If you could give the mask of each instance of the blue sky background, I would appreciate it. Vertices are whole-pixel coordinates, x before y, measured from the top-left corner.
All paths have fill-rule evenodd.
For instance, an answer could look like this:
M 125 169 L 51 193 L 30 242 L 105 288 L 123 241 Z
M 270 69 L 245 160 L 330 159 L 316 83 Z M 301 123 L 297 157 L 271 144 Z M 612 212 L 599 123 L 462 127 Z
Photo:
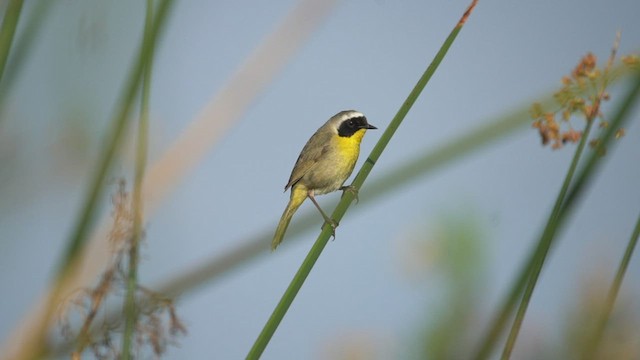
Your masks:
M 536 131 L 526 128 L 372 203 L 364 202 L 351 208 L 308 279 L 264 354 L 264 359 L 335 359 L 343 344 L 362 341 L 382 358 L 411 357 L 416 334 L 437 317 L 447 284 L 429 264 L 419 275 L 407 271 L 408 253 L 416 252 L 416 239 L 431 245 L 443 214 L 461 214 L 481 224 L 487 274 L 478 299 L 480 328 L 495 308 L 544 224 L 571 158 L 573 145 L 559 151 L 542 148 Z M 157 284 L 194 264 L 233 248 L 253 234 L 274 229 L 289 197 L 281 192 L 299 152 L 311 134 L 330 116 L 343 109 L 358 109 L 379 129 L 384 129 L 469 3 L 465 1 L 372 1 L 342 1 L 234 126 L 167 199 L 148 223 L 141 277 L 146 284 Z M 75 0 L 55 3 L 6 104 L 0 128 L 0 285 L 7 290 L 0 308 L 0 338 L 5 339 L 43 291 L 71 229 L 111 114 L 141 36 L 144 2 Z M 556 88 L 584 54 L 591 50 L 604 62 L 618 30 L 623 31 L 619 54 L 637 52 L 640 42 L 639 1 L 480 1 L 456 42 L 371 173 L 372 181 L 399 165 Z M 157 53 L 153 77 L 151 160 L 157 159 L 245 59 L 286 15 L 295 2 L 217 1 L 192 0 L 177 2 Z M 585 281 L 592 277 L 611 278 L 640 210 L 640 127 L 637 108 L 633 119 L 555 247 L 533 298 L 516 353 L 523 357 L 543 334 L 558 334 Z M 178 310 L 190 333 L 166 354 L 168 359 L 243 358 L 318 234 L 310 231 L 300 242 L 286 237 L 282 247 L 179 300 Z M 623 290 L 623 296 L 639 295 L 640 262 L 633 258 Z M 364 138 L 359 166 L 382 132 L 370 131 Z M 114 179 L 130 168 L 126 161 L 114 168 Z M 331 193 L 319 201 L 326 206 L 340 195 Z M 299 213 L 315 211 L 310 203 L 304 204 Z M 26 4 L 25 16 L 34 4 Z

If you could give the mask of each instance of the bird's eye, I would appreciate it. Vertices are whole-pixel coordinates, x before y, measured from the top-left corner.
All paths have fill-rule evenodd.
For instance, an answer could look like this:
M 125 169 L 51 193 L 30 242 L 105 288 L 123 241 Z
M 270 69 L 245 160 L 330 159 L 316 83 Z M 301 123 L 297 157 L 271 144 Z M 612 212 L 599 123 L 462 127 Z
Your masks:
M 349 120 L 348 122 L 348 126 L 352 128 L 356 125 L 355 124 L 354 120 Z

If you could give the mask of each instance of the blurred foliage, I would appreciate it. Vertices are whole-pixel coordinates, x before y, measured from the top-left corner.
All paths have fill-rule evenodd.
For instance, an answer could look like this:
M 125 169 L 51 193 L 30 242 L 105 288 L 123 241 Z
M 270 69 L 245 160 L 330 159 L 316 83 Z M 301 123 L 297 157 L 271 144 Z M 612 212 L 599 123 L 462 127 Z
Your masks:
M 432 264 L 431 266 L 435 276 L 441 278 L 441 298 L 436 305 L 431 307 L 429 312 L 437 317 L 429 320 L 422 332 L 417 359 L 463 359 L 468 352 L 471 338 L 472 323 L 477 319 L 477 313 L 483 301 L 483 286 L 487 279 L 487 261 L 486 254 L 490 248 L 486 231 L 477 216 L 462 214 L 441 215 L 430 235 L 425 238 L 414 240 L 419 242 L 426 241 L 431 245 L 417 247 L 433 253 L 426 255 Z
M 480 216 L 466 213 L 448 213 L 438 217 L 436 221 L 407 236 L 408 249 L 401 262 L 412 278 L 428 283 L 429 291 L 438 290 L 438 300 L 427 305 L 429 317 L 410 334 L 417 334 L 417 338 L 399 340 L 410 342 L 409 351 L 400 351 L 406 359 L 464 359 L 469 358 L 478 334 L 485 309 L 485 285 L 488 281 L 488 254 L 492 253 L 490 237 Z M 535 316 L 528 317 L 529 331 L 523 337 L 518 359 L 539 360 L 568 359 L 581 359 L 586 342 L 591 341 L 597 319 L 595 315 L 601 311 L 610 281 L 604 274 L 615 262 L 586 262 L 583 266 L 585 275 L 575 294 L 564 294 L 569 300 L 562 312 L 567 315 L 556 329 L 545 329 Z M 596 360 L 618 359 L 629 360 L 640 358 L 640 301 L 637 293 L 627 292 L 619 300 L 611 317 L 599 350 L 592 358 Z M 361 356 L 356 359 L 380 359 L 375 356 Z M 337 358 L 348 359 L 348 355 Z M 363 349 L 360 354 L 367 354 Z
M 596 328 L 599 319 L 596 315 L 601 312 L 604 301 L 604 296 L 607 292 L 610 285 L 610 279 L 603 276 L 607 268 L 611 268 L 615 264 L 602 264 L 596 263 L 594 267 L 585 272 L 578 293 L 572 297 L 566 312 L 567 316 L 563 330 L 563 343 L 558 346 L 555 358 L 572 359 L 584 359 L 583 354 L 593 360 L 606 360 L 610 359 L 625 360 L 640 359 L 640 307 L 640 300 L 631 293 L 623 293 L 617 301 L 607 324 L 606 330 L 597 351 L 593 354 L 584 354 L 584 350 L 592 339 L 592 335 Z

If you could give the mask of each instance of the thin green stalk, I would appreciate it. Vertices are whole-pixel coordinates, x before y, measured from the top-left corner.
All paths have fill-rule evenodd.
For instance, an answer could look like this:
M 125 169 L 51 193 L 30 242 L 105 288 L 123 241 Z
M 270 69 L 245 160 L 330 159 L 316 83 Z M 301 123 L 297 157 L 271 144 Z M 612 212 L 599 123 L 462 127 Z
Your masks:
M 561 228 L 565 220 L 571 213 L 593 175 L 601 159 L 600 154 L 614 136 L 615 131 L 621 127 L 628 119 L 628 114 L 635 103 L 640 93 L 640 76 L 637 72 L 632 79 L 632 86 L 615 113 L 612 121 L 599 142 L 597 148 L 592 151 L 578 175 L 574 177 L 575 181 L 565 198 L 563 206 L 557 218 L 552 226 L 557 229 Z M 523 288 L 536 261 L 540 244 L 538 244 L 536 251 L 529 259 L 514 282 L 506 299 L 502 304 L 498 313 L 494 318 L 486 337 L 482 341 L 481 346 L 474 359 L 487 359 L 496 343 L 513 308 Z
M 0 81 L 4 73 L 4 71 L 8 58 L 11 47 L 23 4 L 23 0 L 10 0 L 6 8 L 0 32 Z
M 522 291 L 529 276 L 531 268 L 537 258 L 537 255 L 541 244 L 537 244 L 536 249 L 530 253 L 530 256 L 518 273 L 518 275 L 510 288 L 510 290 L 501 306 L 499 307 L 500 311 L 494 318 L 485 336 L 481 342 L 481 345 L 473 359 L 478 360 L 483 360 L 488 358 L 492 351 L 502 332 L 506 323 L 509 318 L 516 303 L 521 297 Z
M 10 91 L 15 81 L 27 62 L 27 57 L 45 22 L 46 15 L 50 13 L 50 8 L 57 1 L 38 1 L 33 6 L 20 32 L 20 36 L 16 38 L 15 42 L 12 46 L 10 59 L 7 60 L 6 69 L 0 84 L 0 114 L 6 96 Z
M 437 54 L 417 83 L 385 131 L 358 173 L 351 185 L 360 190 L 363 183 L 406 115 L 413 105 L 437 68 L 461 29 L 476 3 L 474 0 L 459 22 L 447 38 Z M 331 235 L 331 226 L 324 226 L 320 234 L 267 322 L 247 355 L 246 359 L 258 359 L 262 354 L 294 299 L 326 245 Z M 339 223 L 354 198 L 354 194 L 346 191 L 332 215 L 332 219 Z
M 595 330 L 591 339 L 586 342 L 583 357 L 586 360 L 595 358 L 597 353 L 598 347 L 601 341 L 606 325 L 611 314 L 627 269 L 640 235 L 640 216 L 639 216 L 632 234 L 630 238 L 624 254 L 607 296 L 605 303 L 596 324 Z
M 557 227 L 557 219 L 560 212 L 566 195 L 578 164 L 595 120 L 594 118 L 587 119 L 587 125 L 582 136 L 562 185 L 561 189 L 557 197 L 551 214 L 545 227 L 534 257 L 533 267 L 529 270 L 528 282 L 523 295 L 505 346 L 502 355 L 503 360 L 509 359 L 510 357 L 532 295 L 540 273 L 549 250 L 553 242 Z
M 149 110 L 149 104 L 153 58 L 155 46 L 151 42 L 150 49 L 151 54 L 144 65 L 141 104 L 141 111 L 138 132 L 134 186 L 132 205 L 134 215 L 133 230 L 133 235 L 130 243 L 127 286 L 125 302 L 123 310 L 125 317 L 125 323 L 122 346 L 122 359 L 127 360 L 132 359 L 131 349 L 133 342 L 134 332 L 137 321 L 138 310 L 136 302 L 136 294 L 138 286 L 138 278 L 139 244 L 141 239 L 143 223 L 142 183 L 146 167 L 148 146 Z M 147 0 L 145 20 L 144 41 L 150 41 L 151 37 L 153 14 L 153 0 Z

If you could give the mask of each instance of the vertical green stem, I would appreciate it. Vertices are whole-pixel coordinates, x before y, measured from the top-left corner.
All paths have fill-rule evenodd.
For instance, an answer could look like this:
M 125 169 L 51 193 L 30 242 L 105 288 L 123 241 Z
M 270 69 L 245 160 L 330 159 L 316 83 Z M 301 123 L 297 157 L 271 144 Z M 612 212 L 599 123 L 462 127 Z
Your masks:
M 14 37 L 15 32 L 22 8 L 23 4 L 23 0 L 10 0 L 7 5 L 0 31 L 0 81 L 2 78 Z
M 146 166 L 148 143 L 149 111 L 149 103 L 153 55 L 149 56 L 144 65 L 141 104 L 141 111 L 138 132 L 134 186 L 132 205 L 134 217 L 132 238 L 130 242 L 127 287 L 126 296 L 124 305 L 125 323 L 123 338 L 122 359 L 127 360 L 132 358 L 131 350 L 138 312 L 136 301 L 136 292 L 138 285 L 137 277 L 139 254 L 139 245 L 142 233 L 143 219 L 142 182 Z M 144 41 L 150 41 L 153 15 L 153 0 L 147 0 L 145 20 Z M 150 49 L 151 55 L 155 52 L 153 42 Z

